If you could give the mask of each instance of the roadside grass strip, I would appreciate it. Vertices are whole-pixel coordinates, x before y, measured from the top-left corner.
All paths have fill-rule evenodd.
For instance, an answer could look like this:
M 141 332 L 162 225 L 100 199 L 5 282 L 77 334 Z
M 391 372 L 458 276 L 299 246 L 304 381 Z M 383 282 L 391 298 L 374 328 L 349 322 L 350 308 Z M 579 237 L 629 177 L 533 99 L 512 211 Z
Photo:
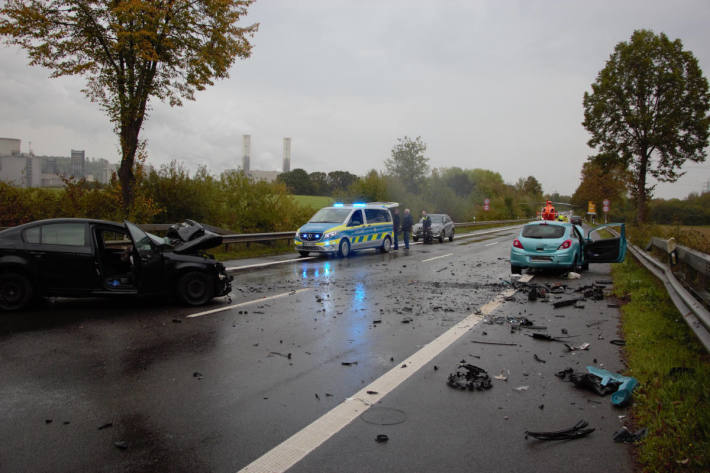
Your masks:
M 197 313 L 186 316 L 186 318 L 194 318 L 209 315 L 241 307 L 263 302 L 270 300 L 281 298 L 298 294 L 302 292 L 310 290 L 312 288 L 305 288 L 261 298 L 236 304 L 233 304 Z
M 622 307 L 622 330 L 626 341 L 625 352 L 629 368 L 627 373 L 638 379 L 640 383 L 633 396 L 632 417 L 635 428 L 648 428 L 648 435 L 636 446 L 635 455 L 642 472 L 710 472 L 710 356 L 695 336 L 672 303 L 662 284 L 632 258 L 627 258 L 625 264 L 613 265 L 614 293 L 625 302 Z
M 283 473 L 321 445 L 331 437 L 344 428 L 364 412 L 382 399 L 442 352 L 453 344 L 494 311 L 509 297 L 515 293 L 516 289 L 509 289 L 500 293 L 492 300 L 483 306 L 475 313 L 471 314 L 377 379 L 316 420 L 239 471 L 239 473 Z M 532 279 L 533 275 L 526 275 L 520 278 L 520 282 L 527 282 Z

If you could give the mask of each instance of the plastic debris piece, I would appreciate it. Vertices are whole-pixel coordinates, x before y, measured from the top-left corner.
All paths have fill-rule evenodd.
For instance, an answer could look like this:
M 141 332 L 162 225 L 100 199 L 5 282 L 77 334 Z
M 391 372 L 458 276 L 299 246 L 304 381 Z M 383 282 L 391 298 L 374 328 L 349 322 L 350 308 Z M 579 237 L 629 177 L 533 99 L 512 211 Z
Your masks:
M 546 360 L 545 360 L 541 358 L 536 354 L 534 354 L 534 360 L 542 363 L 546 363 Z
M 347 362 L 341 362 L 341 365 L 346 366 L 351 366 L 356 365 L 359 363 L 356 361 L 351 361 Z
M 596 430 L 593 428 L 588 428 L 588 422 L 584 420 L 581 420 L 571 428 L 557 431 L 541 432 L 525 431 L 526 440 L 528 436 L 545 441 L 558 440 L 569 440 L 581 438 Z
M 567 276 L 567 278 L 571 280 L 575 279 L 579 279 L 581 278 L 581 274 L 574 272 L 569 272 Z
M 619 406 L 624 404 L 631 399 L 632 391 L 638 384 L 638 380 L 632 377 L 628 377 L 620 374 L 611 372 L 605 369 L 592 366 L 587 366 L 586 368 L 589 373 L 601 378 L 601 383 L 603 386 L 615 384 L 619 387 L 611 396 L 612 404 Z
M 507 381 L 508 380 L 508 376 L 505 374 L 505 370 L 501 370 L 500 374 L 494 376 L 495 379 L 503 381 Z
M 112 421 L 107 423 L 103 424 L 97 428 L 99 429 L 97 430 L 103 430 L 109 428 L 111 428 L 113 425 Z
M 620 430 L 616 431 L 613 435 L 613 440 L 618 443 L 635 443 L 639 441 L 645 437 L 647 433 L 647 429 L 645 428 L 640 429 L 637 431 L 632 433 L 625 425 Z
M 387 442 L 389 439 L 388 435 L 384 434 L 378 434 L 376 437 L 376 442 L 381 443 Z
M 454 388 L 464 390 L 486 390 L 492 387 L 491 379 L 487 372 L 483 369 L 474 365 L 461 363 L 458 367 L 456 371 L 448 376 L 447 385 Z
M 530 388 L 529 387 L 528 385 L 521 385 L 523 386 L 519 386 L 513 389 L 520 392 L 526 391 Z
M 567 299 L 558 301 L 553 303 L 553 307 L 555 308 L 559 308 L 564 307 L 575 305 L 579 299 L 578 298 L 574 298 L 572 299 Z
M 567 346 L 568 351 L 577 351 L 588 350 L 590 346 L 590 343 L 583 343 L 581 344 L 576 346 L 565 343 L 566 348 Z
M 198 379 L 199 380 L 203 379 L 203 374 L 197 371 L 193 372 L 193 377 Z
M 615 340 L 610 340 L 610 343 L 619 346 L 624 346 L 626 345 L 626 341 L 622 339 L 613 339 Z
M 377 391 L 369 390 L 365 392 L 368 394 L 371 395 L 377 395 L 378 393 Z
M 127 442 L 123 441 L 116 441 L 112 444 L 117 448 L 123 450 L 125 450 L 129 447 L 128 446 Z

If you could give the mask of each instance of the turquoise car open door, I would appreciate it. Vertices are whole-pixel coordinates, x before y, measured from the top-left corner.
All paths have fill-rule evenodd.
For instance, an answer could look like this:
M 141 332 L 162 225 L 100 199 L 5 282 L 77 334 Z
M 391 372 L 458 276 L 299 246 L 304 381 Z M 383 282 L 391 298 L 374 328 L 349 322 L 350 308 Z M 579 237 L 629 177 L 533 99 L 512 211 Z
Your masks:
M 612 223 L 599 226 L 591 230 L 587 234 L 587 240 L 584 246 L 585 261 L 591 263 L 619 263 L 624 261 L 627 246 L 625 234 L 625 224 L 621 223 Z M 596 240 L 591 240 L 591 234 L 606 227 L 610 227 L 608 231 L 615 237 Z M 618 229 L 612 227 L 621 227 Z

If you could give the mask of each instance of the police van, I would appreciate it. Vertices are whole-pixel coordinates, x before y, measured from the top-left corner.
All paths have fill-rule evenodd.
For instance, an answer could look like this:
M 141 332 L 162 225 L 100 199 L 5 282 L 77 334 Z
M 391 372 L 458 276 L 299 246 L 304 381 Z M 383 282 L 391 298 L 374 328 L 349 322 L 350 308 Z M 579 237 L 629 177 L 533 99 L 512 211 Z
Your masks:
M 307 256 L 310 252 L 333 253 L 346 257 L 355 251 L 374 248 L 382 252 L 389 252 L 394 238 L 392 218 L 389 209 L 399 204 L 390 202 L 372 202 L 347 204 L 337 203 L 332 206 L 322 208 L 303 226 L 297 230 L 294 242 L 296 250 L 302 256 Z

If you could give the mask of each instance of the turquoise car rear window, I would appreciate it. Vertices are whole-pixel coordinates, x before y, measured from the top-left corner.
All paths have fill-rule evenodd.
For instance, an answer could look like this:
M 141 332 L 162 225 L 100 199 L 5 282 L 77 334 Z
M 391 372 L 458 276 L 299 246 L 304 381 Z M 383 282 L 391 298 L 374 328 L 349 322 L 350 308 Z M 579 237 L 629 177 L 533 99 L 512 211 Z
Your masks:
M 565 227 L 557 225 L 543 225 L 537 224 L 535 225 L 527 225 L 523 227 L 522 236 L 526 238 L 551 239 L 561 238 L 565 232 Z

